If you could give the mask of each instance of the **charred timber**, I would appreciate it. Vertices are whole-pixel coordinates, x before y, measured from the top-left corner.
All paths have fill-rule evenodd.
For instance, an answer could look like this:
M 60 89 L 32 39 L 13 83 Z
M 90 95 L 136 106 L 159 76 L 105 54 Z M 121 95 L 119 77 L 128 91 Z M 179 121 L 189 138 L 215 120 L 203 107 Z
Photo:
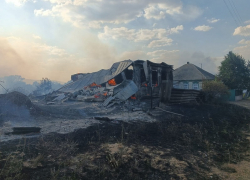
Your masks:
M 36 133 L 40 133 L 41 128 L 39 127 L 13 127 L 12 130 L 13 130 L 12 134 L 21 134 Z

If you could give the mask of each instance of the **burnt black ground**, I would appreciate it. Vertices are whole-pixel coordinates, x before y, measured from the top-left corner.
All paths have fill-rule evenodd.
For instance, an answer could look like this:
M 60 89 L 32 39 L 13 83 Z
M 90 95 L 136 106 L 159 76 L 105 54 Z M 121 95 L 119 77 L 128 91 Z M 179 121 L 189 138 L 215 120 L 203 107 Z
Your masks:
M 51 178 L 51 169 L 55 168 L 58 172 L 57 179 L 61 179 L 65 178 L 72 179 L 170 179 L 181 179 L 178 167 L 174 167 L 170 164 L 159 163 L 166 169 L 164 170 L 153 167 L 151 161 L 153 156 L 144 152 L 143 148 L 150 147 L 153 152 L 161 151 L 165 152 L 161 157 L 162 159 L 174 157 L 176 159 L 187 164 L 185 168 L 181 170 L 187 179 L 221 179 L 217 174 L 211 174 L 211 167 L 218 167 L 225 162 L 236 163 L 244 159 L 249 159 L 244 155 L 249 149 L 249 142 L 245 133 L 249 131 L 250 117 L 250 111 L 240 107 L 228 104 L 211 104 L 195 105 L 177 105 L 169 107 L 163 109 L 185 115 L 182 117 L 157 111 L 157 121 L 152 123 L 138 122 L 131 123 L 121 122 L 106 122 L 73 132 L 65 135 L 53 133 L 47 135 L 42 138 L 35 138 L 12 141 L 1 143 L 0 150 L 2 153 L 2 157 L 6 157 L 11 151 L 16 151 L 18 143 L 25 153 L 24 160 L 31 159 L 41 154 L 45 157 L 41 161 L 42 167 L 30 168 L 24 167 L 21 172 L 26 179 L 47 179 Z M 101 147 L 105 144 L 112 144 L 115 143 L 120 143 L 133 149 L 130 158 L 124 159 L 116 153 L 114 158 L 120 163 L 118 167 L 112 167 L 107 159 L 108 155 Z M 89 154 L 95 157 L 90 161 L 97 166 L 91 168 L 86 165 L 81 165 L 81 172 L 76 172 L 69 168 L 71 164 L 66 161 L 79 154 Z M 76 150 L 65 154 L 56 148 L 64 149 L 65 144 L 71 145 L 72 142 L 77 143 Z M 0 167 L 3 168 L 5 161 L 0 161 Z M 170 153 L 166 153 L 167 148 L 171 150 Z M 47 144 L 51 145 L 52 149 L 48 148 Z M 64 158 L 59 157 L 61 152 Z M 138 161 L 136 166 L 134 160 Z M 152 109 L 152 114 L 156 111 Z M 70 150 L 70 147 L 65 148 Z

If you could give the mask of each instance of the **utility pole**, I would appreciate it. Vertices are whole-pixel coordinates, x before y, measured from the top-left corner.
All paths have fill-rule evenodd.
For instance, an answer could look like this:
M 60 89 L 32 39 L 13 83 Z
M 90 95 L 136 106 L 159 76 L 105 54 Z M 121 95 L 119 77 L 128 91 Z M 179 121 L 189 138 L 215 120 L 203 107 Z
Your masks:
M 201 70 L 202 68 L 202 62 L 201 64 Z

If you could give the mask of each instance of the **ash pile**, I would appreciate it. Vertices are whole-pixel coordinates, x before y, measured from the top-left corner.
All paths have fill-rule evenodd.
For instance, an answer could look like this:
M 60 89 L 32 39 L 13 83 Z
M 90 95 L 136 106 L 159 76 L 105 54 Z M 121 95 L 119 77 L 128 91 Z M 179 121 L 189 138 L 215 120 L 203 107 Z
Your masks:
M 31 101 L 27 96 L 19 92 L 14 91 L 6 94 L 0 94 L 0 136 L 4 135 L 19 134 L 35 133 L 39 133 L 41 128 L 35 127 L 34 127 L 36 123 L 35 122 L 33 115 L 37 115 L 41 112 L 40 111 Z M 0 137 L 2 141 L 6 139 L 5 137 Z
M 0 94 L 0 120 L 4 120 L 7 121 L 13 119 L 20 120 L 20 122 L 24 120 L 25 119 L 30 119 L 30 114 L 35 114 L 38 110 L 27 96 L 21 93 L 15 91 L 7 94 Z M 1 121 L 0 123 L 1 125 Z
M 154 63 L 148 60 L 138 60 L 134 61 L 130 60 L 126 60 L 112 64 L 110 69 L 105 70 L 103 69 L 97 72 L 89 73 L 81 73 L 73 75 L 71 77 L 72 82 L 52 93 L 47 95 L 45 99 L 47 105 L 56 104 L 61 104 L 67 101 L 97 102 L 100 102 L 101 105 L 105 107 L 110 107 L 116 104 L 119 104 L 129 99 L 135 100 L 152 99 L 158 99 L 162 102 L 166 102 L 170 99 L 173 82 L 173 67 L 163 62 L 161 63 Z

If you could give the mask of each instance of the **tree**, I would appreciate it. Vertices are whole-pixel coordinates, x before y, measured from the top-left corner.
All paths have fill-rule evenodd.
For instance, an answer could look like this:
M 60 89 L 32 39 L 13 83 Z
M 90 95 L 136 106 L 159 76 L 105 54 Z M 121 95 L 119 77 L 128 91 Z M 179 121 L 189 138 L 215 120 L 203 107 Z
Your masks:
M 42 81 L 41 79 L 39 85 L 38 83 L 36 90 L 32 93 L 35 95 L 44 95 L 50 93 L 52 90 L 52 83 L 50 79 L 46 78 L 42 78 Z
M 250 62 L 245 60 L 242 56 L 236 54 L 231 51 L 223 58 L 225 59 L 221 62 L 221 66 L 219 66 L 219 74 L 218 76 L 221 81 L 227 86 L 231 89 L 250 89 L 250 72 L 249 68 L 250 66 Z
M 40 84 L 39 88 L 43 90 L 44 91 L 48 91 L 52 89 L 52 84 L 51 80 L 50 80 L 47 78 L 42 78 L 42 80 L 40 80 Z

